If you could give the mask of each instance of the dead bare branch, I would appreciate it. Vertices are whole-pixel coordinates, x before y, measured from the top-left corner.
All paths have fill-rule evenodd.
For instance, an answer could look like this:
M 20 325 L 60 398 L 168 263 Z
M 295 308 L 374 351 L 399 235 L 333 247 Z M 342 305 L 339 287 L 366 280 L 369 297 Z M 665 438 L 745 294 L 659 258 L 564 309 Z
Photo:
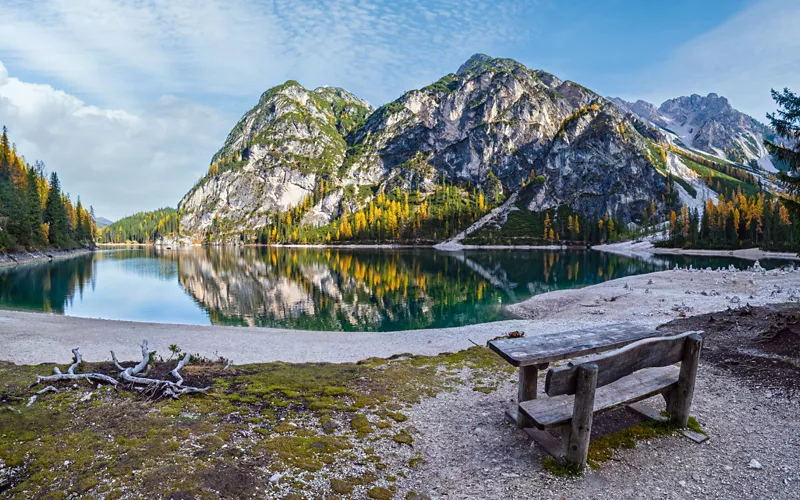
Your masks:
M 46 376 L 37 375 L 36 380 L 36 384 L 46 381 L 77 380 L 99 380 L 113 385 L 117 385 L 118 381 L 111 377 L 100 373 L 84 373 L 78 374 L 74 373 L 75 369 L 82 363 L 82 358 L 79 352 L 79 348 L 72 349 L 72 351 L 75 356 L 75 362 L 68 368 L 67 373 L 63 373 L 57 366 L 54 369 L 54 375 Z
M 115 367 L 120 370 L 118 378 L 129 384 L 131 389 L 139 392 L 146 396 L 154 399 L 168 397 L 176 399 L 185 394 L 206 393 L 212 387 L 196 387 L 184 386 L 184 379 L 179 372 L 191 361 L 191 356 L 187 353 L 170 373 L 177 381 L 154 379 L 138 375 L 148 368 L 151 359 L 147 339 L 141 343 L 142 359 L 135 367 L 124 368 L 118 360 L 115 354 L 112 350 L 111 355 Z M 78 348 L 72 349 L 75 359 L 64 374 L 58 367 L 54 367 L 54 375 L 48 376 L 37 376 L 36 383 L 31 386 L 47 381 L 74 380 L 80 379 L 91 380 L 97 380 L 108 383 L 117 388 L 120 381 L 107 375 L 96 373 L 75 373 L 75 370 L 82 364 L 82 358 Z M 28 406 L 32 405 L 42 393 L 59 391 L 53 386 L 48 386 L 35 394 L 28 400 Z

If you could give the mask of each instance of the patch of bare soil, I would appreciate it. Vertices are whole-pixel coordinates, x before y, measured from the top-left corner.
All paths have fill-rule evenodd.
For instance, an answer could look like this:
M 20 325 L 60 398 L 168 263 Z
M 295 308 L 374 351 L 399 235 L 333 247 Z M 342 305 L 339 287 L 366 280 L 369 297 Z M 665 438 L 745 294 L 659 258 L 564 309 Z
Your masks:
M 721 368 L 733 377 L 740 379 L 753 388 L 773 390 L 793 399 L 800 390 L 800 304 L 789 303 L 755 307 L 748 306 L 671 321 L 658 329 L 671 333 L 693 330 L 703 330 L 704 343 L 701 360 Z

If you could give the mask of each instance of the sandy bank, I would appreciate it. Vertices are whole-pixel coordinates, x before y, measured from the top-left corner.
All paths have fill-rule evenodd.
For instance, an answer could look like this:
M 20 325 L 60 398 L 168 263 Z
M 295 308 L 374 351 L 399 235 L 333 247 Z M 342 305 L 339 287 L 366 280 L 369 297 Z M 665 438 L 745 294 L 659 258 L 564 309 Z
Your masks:
M 139 342 L 146 338 L 154 349 L 165 353 L 169 344 L 177 344 L 185 350 L 207 356 L 221 355 L 240 363 L 279 361 L 294 362 L 324 361 L 335 362 L 355 361 L 375 356 L 385 357 L 401 353 L 428 355 L 461 350 L 515 330 L 521 330 L 529 334 L 563 331 L 600 324 L 627 321 L 655 326 L 676 318 L 681 314 L 694 315 L 746 304 L 756 305 L 800 300 L 800 272 L 663 271 L 658 273 L 628 277 L 580 289 L 557 291 L 537 296 L 508 308 L 523 319 L 497 322 L 453 328 L 386 332 L 329 332 L 260 328 L 158 324 L 78 318 L 39 313 L 0 310 L 0 359 L 27 364 L 61 361 L 69 357 L 69 349 L 79 346 L 88 360 L 107 360 L 111 349 L 128 359 L 137 359 Z
M 0 254 L 0 268 L 4 268 L 13 267 L 19 265 L 30 264 L 47 261 L 71 258 L 76 256 L 91 253 L 93 250 L 83 248 L 72 250 L 52 250 L 44 251 L 18 252 L 7 254 Z
M 646 257 L 655 254 L 682 255 L 713 256 L 733 257 L 753 261 L 767 259 L 794 260 L 800 260 L 797 254 L 792 252 L 774 252 L 761 250 L 756 248 L 733 250 L 713 250 L 670 248 L 657 248 L 649 241 L 641 241 L 637 242 L 627 241 L 626 242 L 598 245 L 593 246 L 592 249 L 625 256 Z

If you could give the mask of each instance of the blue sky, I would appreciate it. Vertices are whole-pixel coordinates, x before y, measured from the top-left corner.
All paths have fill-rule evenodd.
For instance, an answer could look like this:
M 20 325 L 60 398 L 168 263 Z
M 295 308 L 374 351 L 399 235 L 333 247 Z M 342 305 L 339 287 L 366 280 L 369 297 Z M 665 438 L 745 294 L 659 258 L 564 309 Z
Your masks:
M 325 84 L 343 86 L 377 106 L 453 71 L 474 52 L 513 58 L 525 64 L 577 82 L 603 94 L 658 103 L 679 95 L 714 92 L 727 96 L 735 107 L 763 121 L 765 112 L 772 110 L 769 87 L 800 87 L 800 38 L 793 33 L 800 22 L 800 2 L 793 0 L 674 0 L 669 2 L 557 0 L 501 1 L 453 0 L 407 1 L 313 0 L 39 0 L 4 0 L 0 5 L 0 122 L 7 124 L 18 147 L 31 160 L 40 159 L 61 175 L 64 186 L 95 206 L 99 215 L 117 218 L 135 211 L 175 204 L 205 170 L 211 157 L 238 118 L 270 87 L 292 78 L 311 88 Z

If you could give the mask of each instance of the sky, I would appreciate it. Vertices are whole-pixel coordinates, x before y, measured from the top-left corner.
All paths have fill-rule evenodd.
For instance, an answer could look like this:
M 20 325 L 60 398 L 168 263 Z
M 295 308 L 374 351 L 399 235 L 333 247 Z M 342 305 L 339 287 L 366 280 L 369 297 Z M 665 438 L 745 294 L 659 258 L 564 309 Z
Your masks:
M 644 2 L 637 0 L 401 0 L 36 0 L 1 0 L 0 5 L 0 123 L 8 126 L 11 139 L 28 161 L 42 160 L 49 171 L 57 170 L 64 189 L 94 207 L 97 215 L 115 219 L 140 211 L 175 205 L 206 171 L 211 158 L 238 119 L 255 104 L 263 91 L 292 78 L 310 89 L 324 84 L 344 87 L 377 106 L 450 73 L 474 53 L 513 58 L 531 68 L 542 69 L 590 88 L 603 95 L 660 102 L 679 95 L 715 93 L 726 96 L 734 107 L 764 122 L 766 113 L 774 110 L 769 89 L 788 87 L 800 92 L 800 0 L 673 0 L 669 2 Z

